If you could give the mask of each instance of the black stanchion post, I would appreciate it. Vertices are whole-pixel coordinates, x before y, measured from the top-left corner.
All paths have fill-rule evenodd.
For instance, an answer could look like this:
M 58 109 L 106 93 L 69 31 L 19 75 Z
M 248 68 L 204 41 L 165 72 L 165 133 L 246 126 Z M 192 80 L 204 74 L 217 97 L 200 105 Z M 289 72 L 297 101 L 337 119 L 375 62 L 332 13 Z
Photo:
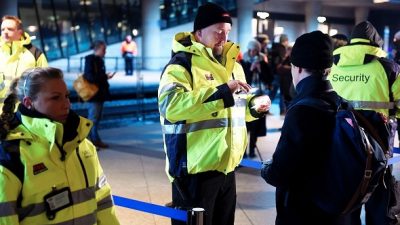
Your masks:
M 188 211 L 187 224 L 188 225 L 204 225 L 204 214 L 205 210 L 202 208 L 194 208 Z

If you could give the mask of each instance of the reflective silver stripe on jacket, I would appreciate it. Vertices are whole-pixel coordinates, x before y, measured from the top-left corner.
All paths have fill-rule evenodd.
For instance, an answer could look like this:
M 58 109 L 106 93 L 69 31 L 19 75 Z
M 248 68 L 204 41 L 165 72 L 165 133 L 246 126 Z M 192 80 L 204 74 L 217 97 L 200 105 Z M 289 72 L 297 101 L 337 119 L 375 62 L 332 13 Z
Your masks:
M 55 223 L 52 225 L 75 225 L 80 224 L 89 225 L 93 225 L 97 223 L 96 213 L 95 212 L 78 218 L 76 218 L 66 221 L 59 223 Z
M 109 208 L 110 208 L 114 205 L 113 200 L 111 196 L 112 195 L 109 195 L 107 196 L 103 199 L 97 203 L 97 207 L 98 211 L 103 210 Z
M 393 109 L 394 107 L 394 103 L 392 102 L 382 102 L 364 101 L 349 101 L 355 109 L 356 108 L 361 108 L 378 109 Z
M 44 202 L 33 204 L 32 204 L 22 208 L 18 210 L 18 213 L 20 220 L 25 219 L 23 218 L 29 217 L 36 216 L 45 212 L 46 211 L 45 207 Z M 72 192 L 71 193 L 72 200 L 73 204 L 77 204 L 93 199 L 95 199 L 95 187 L 90 187 L 92 188 L 88 188 L 79 190 Z
M 17 214 L 15 210 L 16 208 L 16 201 L 12 201 L 10 202 L 6 202 L 0 203 L 0 217 L 5 217 L 15 215 Z
M 160 109 L 160 114 L 164 117 L 165 117 L 166 111 L 166 109 L 170 100 L 170 99 L 177 93 L 173 92 L 167 96 L 164 100 L 159 103 Z M 183 88 L 185 92 L 189 91 L 182 85 L 174 82 L 174 83 L 169 84 L 164 86 L 160 91 L 160 95 L 165 92 L 173 90 L 179 88 Z
M 200 130 L 216 128 L 228 127 L 231 122 L 233 127 L 245 126 L 245 118 L 236 118 L 232 120 L 225 118 L 221 118 L 223 119 L 215 119 L 204 121 L 197 122 L 189 124 L 179 124 L 163 125 L 162 127 L 164 135 L 165 134 L 183 134 L 193 132 Z
M 169 91 L 179 88 L 185 89 L 183 90 L 186 92 L 188 91 L 183 85 L 179 83 L 174 82 L 169 84 L 168 84 L 163 87 L 160 91 L 160 95 L 165 92 Z

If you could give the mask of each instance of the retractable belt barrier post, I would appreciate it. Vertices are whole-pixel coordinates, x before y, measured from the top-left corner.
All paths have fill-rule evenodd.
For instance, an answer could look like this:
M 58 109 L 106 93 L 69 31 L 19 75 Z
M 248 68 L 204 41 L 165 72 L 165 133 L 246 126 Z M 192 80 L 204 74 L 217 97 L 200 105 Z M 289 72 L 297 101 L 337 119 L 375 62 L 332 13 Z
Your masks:
M 187 219 L 188 217 L 187 225 L 203 225 L 204 223 L 204 216 L 205 210 L 202 208 L 194 208 L 190 210 L 189 209 Z
M 115 205 L 127 208 L 145 212 L 166 217 L 181 221 L 186 222 L 187 225 L 204 225 L 204 214 L 205 210 L 202 208 L 194 208 L 187 211 L 168 207 L 158 205 L 154 204 L 126 198 L 119 196 L 114 195 L 113 198 Z

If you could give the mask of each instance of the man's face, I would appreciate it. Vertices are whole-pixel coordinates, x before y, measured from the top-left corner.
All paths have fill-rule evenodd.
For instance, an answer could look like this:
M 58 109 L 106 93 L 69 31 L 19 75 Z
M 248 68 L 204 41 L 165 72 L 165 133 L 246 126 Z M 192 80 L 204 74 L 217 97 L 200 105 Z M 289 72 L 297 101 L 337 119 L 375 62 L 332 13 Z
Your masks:
M 1 36 L 4 41 L 8 43 L 13 41 L 17 41 L 20 40 L 23 32 L 22 30 L 17 28 L 17 24 L 16 21 L 8 19 L 5 19 L 1 24 Z
M 209 26 L 198 31 L 198 36 L 196 36 L 200 39 L 198 41 L 208 47 L 213 49 L 213 54 L 217 56 L 221 55 L 222 53 L 224 44 L 227 42 L 229 32 L 231 31 L 231 24 L 229 23 L 218 23 Z
M 101 45 L 98 47 L 99 48 L 95 50 L 94 54 L 100 57 L 104 57 L 106 53 L 106 47 L 105 45 Z

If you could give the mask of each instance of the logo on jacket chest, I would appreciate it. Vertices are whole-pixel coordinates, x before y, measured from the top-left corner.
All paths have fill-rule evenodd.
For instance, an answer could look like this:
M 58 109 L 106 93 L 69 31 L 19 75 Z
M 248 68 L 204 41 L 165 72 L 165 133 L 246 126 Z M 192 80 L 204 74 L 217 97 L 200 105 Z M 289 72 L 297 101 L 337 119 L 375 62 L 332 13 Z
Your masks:
M 206 81 L 207 80 L 214 80 L 214 78 L 212 74 L 211 73 L 209 74 L 205 74 Z
M 45 165 L 44 163 L 41 163 L 33 165 L 33 174 L 36 175 L 43 172 L 47 171 L 48 169 Z

